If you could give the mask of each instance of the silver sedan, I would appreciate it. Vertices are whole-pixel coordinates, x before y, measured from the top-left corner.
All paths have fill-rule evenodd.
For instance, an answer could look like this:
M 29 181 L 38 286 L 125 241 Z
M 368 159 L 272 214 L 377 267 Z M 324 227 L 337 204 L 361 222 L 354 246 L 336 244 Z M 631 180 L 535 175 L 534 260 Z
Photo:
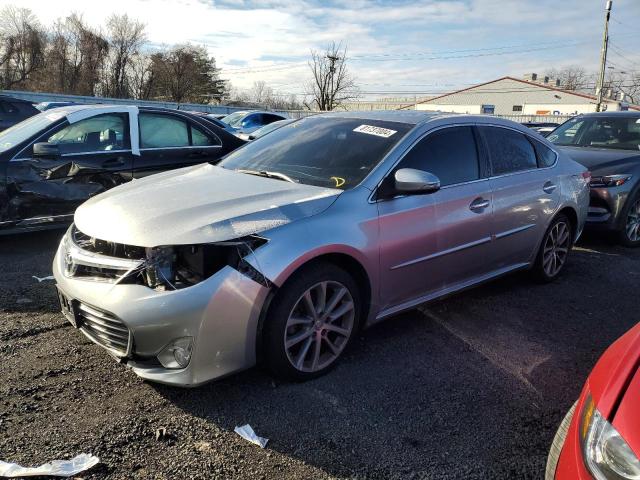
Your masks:
M 75 213 L 75 222 L 61 242 L 53 266 L 63 312 L 74 326 L 143 378 L 172 385 L 196 385 L 264 362 L 277 376 L 298 380 L 316 377 L 335 365 L 357 330 L 422 303 L 520 269 L 530 269 L 541 281 L 551 281 L 561 273 L 572 246 L 583 229 L 589 201 L 589 173 L 536 133 L 513 122 L 487 117 L 414 112 L 345 113 L 316 115 L 291 123 L 226 156 L 217 166 L 206 164 L 151 176 L 110 190 L 85 202 Z

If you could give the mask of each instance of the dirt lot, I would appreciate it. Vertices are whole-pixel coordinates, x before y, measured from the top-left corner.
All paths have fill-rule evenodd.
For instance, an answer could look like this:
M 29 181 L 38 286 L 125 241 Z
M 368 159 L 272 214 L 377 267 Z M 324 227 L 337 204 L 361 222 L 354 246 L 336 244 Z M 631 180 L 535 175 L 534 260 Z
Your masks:
M 33 465 L 86 452 L 99 456 L 102 462 L 82 478 L 411 478 L 542 478 L 547 450 L 559 421 L 578 394 L 588 372 L 607 345 L 638 321 L 637 288 L 640 277 L 640 252 L 612 246 L 595 238 L 584 239 L 575 251 L 563 277 L 552 285 L 531 284 L 526 274 L 517 274 L 389 320 L 359 335 L 339 367 L 323 378 L 303 384 L 279 384 L 259 368 L 193 390 L 176 389 L 143 382 L 76 331 L 59 315 L 53 282 L 38 283 L 31 275 L 47 276 L 60 231 L 0 238 L 2 269 L 0 295 L 0 459 Z M 258 434 L 271 439 L 265 450 L 248 443 L 233 432 L 234 426 L 250 423 Z M 157 441 L 154 434 L 159 427 L 167 428 L 167 438 Z

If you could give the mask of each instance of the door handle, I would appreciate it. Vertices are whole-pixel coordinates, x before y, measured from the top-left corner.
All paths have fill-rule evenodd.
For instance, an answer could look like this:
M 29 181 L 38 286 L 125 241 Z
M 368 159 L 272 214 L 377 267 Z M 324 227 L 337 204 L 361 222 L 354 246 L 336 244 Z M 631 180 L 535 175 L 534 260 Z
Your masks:
M 489 200 L 484 199 L 480 197 L 474 200 L 469 206 L 470 210 L 477 213 L 481 213 L 484 209 L 488 207 L 490 203 Z
M 103 162 L 102 165 L 103 168 L 108 168 L 122 166 L 125 164 L 124 160 L 121 158 L 117 158 L 113 159 L 110 159 Z
M 548 194 L 550 194 L 554 192 L 557 187 L 557 185 L 549 181 L 545 183 L 543 187 L 543 191 Z

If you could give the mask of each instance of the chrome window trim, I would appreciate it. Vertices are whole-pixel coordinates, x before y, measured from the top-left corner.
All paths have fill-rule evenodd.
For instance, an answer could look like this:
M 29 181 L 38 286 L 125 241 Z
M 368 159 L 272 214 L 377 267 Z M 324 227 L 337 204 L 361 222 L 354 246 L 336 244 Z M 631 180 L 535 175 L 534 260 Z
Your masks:
M 119 149 L 115 150 L 102 150 L 85 152 L 69 153 L 62 154 L 59 156 L 64 157 L 72 156 L 87 155 L 105 154 L 110 153 L 130 153 L 133 151 L 130 149 Z
M 207 146 L 186 146 L 178 147 L 180 146 L 160 147 L 150 147 L 140 148 L 140 151 L 149 151 L 162 150 L 195 149 L 203 149 L 222 148 L 222 145 L 211 145 Z
M 447 128 L 464 127 L 476 127 L 478 124 L 471 122 L 465 122 L 459 123 L 438 126 L 434 128 L 422 133 L 401 153 L 399 158 L 392 165 L 375 187 L 368 198 L 368 203 L 376 203 L 380 201 L 387 201 L 391 199 L 375 199 L 376 192 L 384 181 L 388 176 L 412 149 L 415 145 L 430 135 L 436 132 Z M 490 178 L 486 177 L 444 186 L 439 189 L 442 189 L 475 183 L 488 180 Z M 479 150 L 477 153 L 479 164 L 482 159 Z M 406 197 L 408 195 L 402 195 L 391 198 L 393 199 Z

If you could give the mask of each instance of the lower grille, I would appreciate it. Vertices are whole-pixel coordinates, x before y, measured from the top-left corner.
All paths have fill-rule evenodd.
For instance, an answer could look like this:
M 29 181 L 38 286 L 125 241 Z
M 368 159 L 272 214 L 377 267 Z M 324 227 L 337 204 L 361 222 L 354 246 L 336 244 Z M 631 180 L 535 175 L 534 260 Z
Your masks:
M 94 308 L 82 303 L 78 303 L 77 308 L 78 322 L 81 330 L 97 343 L 109 350 L 117 356 L 125 356 L 130 353 L 131 341 L 131 335 L 128 327 L 112 314 Z

